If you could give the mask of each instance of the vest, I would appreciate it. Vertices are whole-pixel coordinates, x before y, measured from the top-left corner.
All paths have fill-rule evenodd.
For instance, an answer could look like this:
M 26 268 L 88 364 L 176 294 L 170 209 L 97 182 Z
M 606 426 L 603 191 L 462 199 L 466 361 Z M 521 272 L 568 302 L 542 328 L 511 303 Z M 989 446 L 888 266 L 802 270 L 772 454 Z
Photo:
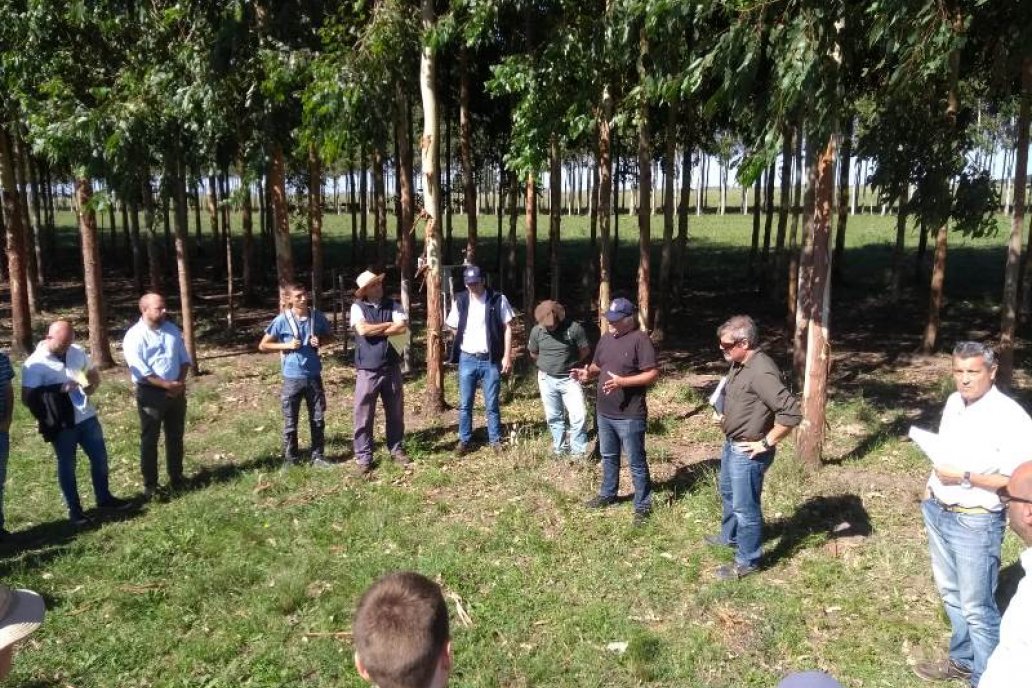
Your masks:
M 487 336 L 490 360 L 495 363 L 500 363 L 503 356 L 504 342 L 504 323 L 502 322 L 500 310 L 501 294 L 490 289 L 485 289 L 486 298 L 485 311 L 486 321 L 485 325 Z M 459 316 L 459 321 L 453 345 L 450 359 L 450 363 L 458 363 L 461 355 L 461 346 L 466 328 L 469 309 L 470 292 L 462 291 L 455 298 L 455 303 Z
M 400 356 L 389 343 L 385 335 L 363 336 L 355 333 L 355 362 L 356 368 L 364 370 L 378 370 L 388 365 L 395 365 L 401 362 Z M 378 304 L 372 304 L 361 301 L 356 302 L 362 312 L 366 322 L 372 324 L 380 324 L 392 321 L 393 301 L 385 298 Z

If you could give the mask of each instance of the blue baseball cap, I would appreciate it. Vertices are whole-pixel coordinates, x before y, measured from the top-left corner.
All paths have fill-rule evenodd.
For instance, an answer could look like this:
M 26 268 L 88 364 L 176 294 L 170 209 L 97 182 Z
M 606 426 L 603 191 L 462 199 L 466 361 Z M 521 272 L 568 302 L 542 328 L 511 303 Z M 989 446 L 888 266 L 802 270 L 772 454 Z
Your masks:
M 635 307 L 627 298 L 616 298 L 611 302 L 608 310 L 605 315 L 606 319 L 611 322 L 615 322 L 632 315 L 637 311 Z
M 468 285 L 473 284 L 482 283 L 483 279 L 480 268 L 474 265 L 471 265 L 464 268 L 463 275 L 464 284 Z

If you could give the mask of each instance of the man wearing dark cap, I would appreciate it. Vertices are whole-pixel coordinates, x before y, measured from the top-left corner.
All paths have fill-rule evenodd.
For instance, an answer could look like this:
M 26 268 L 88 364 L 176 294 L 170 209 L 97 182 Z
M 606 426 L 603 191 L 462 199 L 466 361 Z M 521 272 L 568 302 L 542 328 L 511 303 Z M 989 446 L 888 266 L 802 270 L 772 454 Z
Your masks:
M 610 331 L 602 336 L 591 363 L 583 368 L 575 368 L 570 371 L 571 378 L 584 382 L 598 377 L 597 408 L 597 427 L 599 447 L 602 458 L 603 476 L 599 494 L 586 503 L 589 508 L 599 509 L 615 504 L 618 494 L 621 449 L 626 453 L 634 486 L 634 525 L 643 525 L 651 513 L 651 483 L 644 444 L 647 418 L 646 390 L 658 377 L 656 353 L 648 334 L 639 329 L 635 307 L 625 297 L 613 300 L 605 315 Z
M 528 338 L 527 348 L 538 369 L 538 383 L 547 423 L 551 433 L 553 454 L 558 457 L 568 452 L 575 458 L 584 458 L 587 444 L 586 413 L 583 392 L 579 383 L 570 377 L 570 370 L 590 354 L 590 346 L 584 328 L 577 322 L 566 318 L 565 308 L 556 301 L 546 300 L 538 305 L 534 313 L 537 324 L 533 327 Z M 569 418 L 569 446 L 565 443 L 566 427 L 565 413 Z
M 501 375 L 511 371 L 512 332 L 510 322 L 515 315 L 505 295 L 485 287 L 480 267 L 471 264 L 463 269 L 463 278 L 467 289 L 456 296 L 446 320 L 446 326 L 456 332 L 450 360 L 459 366 L 459 441 L 457 452 L 460 456 L 469 452 L 472 438 L 472 412 L 477 385 L 482 387 L 487 416 L 489 443 L 496 452 L 501 450 L 502 432 L 499 401 Z

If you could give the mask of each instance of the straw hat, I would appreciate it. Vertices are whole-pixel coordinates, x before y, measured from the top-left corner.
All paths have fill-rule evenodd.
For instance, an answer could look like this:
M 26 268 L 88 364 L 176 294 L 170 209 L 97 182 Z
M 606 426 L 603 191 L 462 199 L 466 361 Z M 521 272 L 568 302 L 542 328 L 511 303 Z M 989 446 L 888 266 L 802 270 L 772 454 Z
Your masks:
M 44 618 L 45 608 L 43 599 L 38 593 L 23 589 L 13 589 L 0 583 L 0 650 L 4 649 L 35 631 L 41 624 Z
M 357 288 L 355 292 L 355 295 L 360 298 L 364 297 L 366 288 L 374 284 L 382 282 L 385 278 L 385 274 L 379 274 L 379 275 L 367 270 L 360 274 L 356 280 Z

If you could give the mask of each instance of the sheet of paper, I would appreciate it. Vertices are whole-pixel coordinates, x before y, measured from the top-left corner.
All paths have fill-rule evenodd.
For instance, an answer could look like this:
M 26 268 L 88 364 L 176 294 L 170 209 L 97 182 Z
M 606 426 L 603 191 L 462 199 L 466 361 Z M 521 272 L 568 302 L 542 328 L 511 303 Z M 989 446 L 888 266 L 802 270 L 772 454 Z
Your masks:
M 951 450 L 938 434 L 911 425 L 907 435 L 922 451 L 931 461 L 934 466 L 952 465 L 956 463 L 953 458 Z
M 404 333 L 387 337 L 390 345 L 400 356 L 408 346 L 411 340 L 411 335 L 408 330 Z
M 727 376 L 723 376 L 719 382 L 715 390 L 709 398 L 709 402 L 718 414 L 723 414 L 724 410 L 725 392 L 725 387 L 727 380 Z

